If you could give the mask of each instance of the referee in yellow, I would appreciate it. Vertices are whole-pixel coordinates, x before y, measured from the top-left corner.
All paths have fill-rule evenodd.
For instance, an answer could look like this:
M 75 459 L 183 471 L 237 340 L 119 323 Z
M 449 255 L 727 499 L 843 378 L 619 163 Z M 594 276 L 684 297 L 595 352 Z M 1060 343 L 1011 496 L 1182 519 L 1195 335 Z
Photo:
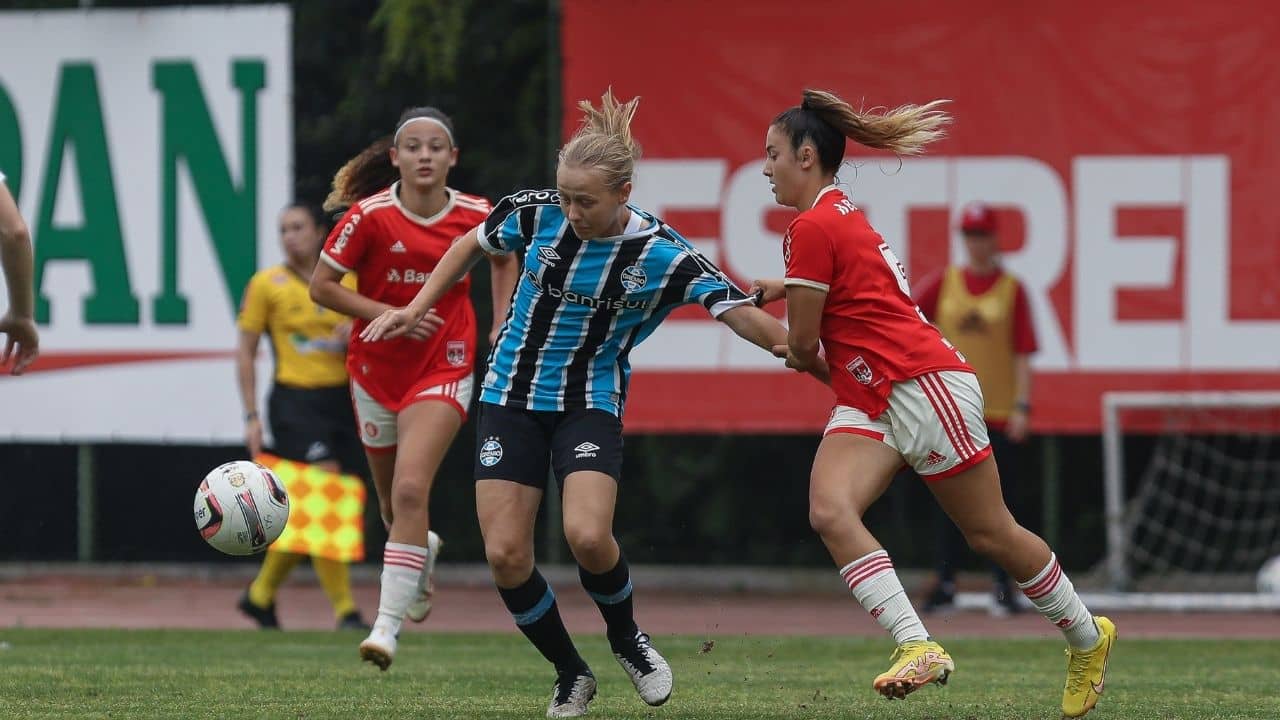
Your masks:
M 363 472 L 363 455 L 349 392 L 345 355 L 351 324 L 346 317 L 315 304 L 309 297 L 309 284 L 328 230 L 319 209 L 295 202 L 280 214 L 280 236 L 286 262 L 255 273 L 246 288 L 238 320 L 237 381 L 244 411 L 245 444 L 254 458 L 263 450 L 263 425 L 257 402 L 255 360 L 261 335 L 269 335 L 274 356 L 274 378 L 268 401 L 268 416 L 274 441 L 273 452 L 281 458 L 307 463 L 332 472 Z M 275 600 L 279 586 L 304 556 L 296 553 L 268 550 L 258 575 L 240 599 L 237 607 L 263 629 L 279 629 Z M 357 608 L 351 590 L 348 563 L 314 556 L 313 567 L 334 611 L 339 629 L 368 629 Z M 353 276 L 343 281 L 354 286 Z

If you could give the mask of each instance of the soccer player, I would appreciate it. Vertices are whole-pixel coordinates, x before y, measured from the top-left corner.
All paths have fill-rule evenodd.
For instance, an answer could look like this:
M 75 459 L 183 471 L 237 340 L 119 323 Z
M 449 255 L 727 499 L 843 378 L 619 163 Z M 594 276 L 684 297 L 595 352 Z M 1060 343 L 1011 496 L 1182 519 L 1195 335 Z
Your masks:
M 965 264 L 952 265 L 926 279 L 915 297 L 919 308 L 964 356 L 976 374 L 983 393 L 985 425 L 1002 484 L 1010 483 L 1017 450 L 1027 436 L 1031 385 L 1030 355 L 1037 350 L 1036 336 L 1026 292 L 1018 278 L 1000 266 L 996 213 L 984 203 L 972 203 L 962 210 L 959 227 L 964 237 L 967 256 Z M 937 581 L 921 609 L 928 614 L 954 606 L 956 571 L 965 548 L 962 534 L 940 508 L 933 508 L 937 558 Z M 1007 572 L 994 564 L 994 594 L 990 612 L 997 616 L 1020 612 Z
M 0 360 L 0 369 L 12 362 L 11 374 L 20 375 L 38 356 L 39 339 L 33 318 L 34 306 L 32 245 L 29 231 L 5 182 L 5 175 L 0 171 L 0 267 L 2 267 L 8 292 L 9 307 L 0 320 L 0 332 L 7 336 Z
M 1036 609 L 1065 634 L 1068 645 L 1068 673 L 1062 704 L 1064 715 L 1078 718 L 1094 706 L 1103 687 L 1103 674 L 1117 632 L 1109 619 L 1091 616 L 1045 541 L 1018 525 L 1004 503 L 983 420 L 983 397 L 971 367 L 912 302 L 904 268 L 852 201 L 835 185 L 847 138 L 867 147 L 914 155 L 942 134 L 949 117 L 938 109 L 943 100 L 882 113 L 857 111 L 832 93 L 807 89 L 801 105 L 782 111 L 767 128 L 764 169 L 778 203 L 800 211 L 784 237 L 785 280 L 759 281 L 766 300 L 787 297 L 788 342 L 774 350 L 789 366 L 803 371 L 819 361 L 819 344 L 824 350 L 837 402 L 815 458 L 810 479 L 810 518 L 856 599 L 898 643 L 890 669 L 874 679 L 873 687 L 887 697 L 901 697 L 931 682 L 944 682 L 954 667 L 953 659 L 929 635 L 904 592 L 889 557 L 860 520 L 867 507 L 882 494 L 903 462 L 916 469 L 973 549 L 1007 570 Z
M 630 371 L 628 355 L 676 306 L 696 302 L 740 336 L 766 349 L 785 338 L 785 330 L 673 229 L 653 215 L 629 203 L 634 165 L 640 151 L 629 130 L 639 99 L 619 104 L 609 91 L 598 108 L 583 100 L 584 123 L 559 153 L 556 190 L 523 190 L 502 200 L 480 226 L 452 248 L 407 308 L 387 312 L 363 330 L 365 340 L 396 336 L 418 326 L 427 311 L 482 255 L 501 256 L 523 250 L 523 266 L 512 309 L 490 356 L 477 413 L 476 504 L 488 562 L 502 598 L 521 631 L 557 670 L 547 717 L 575 717 L 585 714 L 596 691 L 596 679 L 577 651 L 560 618 L 554 592 L 534 565 L 534 524 L 551 465 L 562 488 L 564 533 L 579 566 L 580 581 L 603 615 L 611 648 L 644 702 L 656 706 L 670 698 L 672 670 L 633 618 L 633 587 L 627 562 L 611 530 L 622 463 L 622 416 Z
M 262 334 L 269 335 L 276 365 L 268 405 L 275 454 L 286 459 L 312 464 L 332 472 L 359 472 L 363 466 L 344 362 L 351 326 L 347 317 L 315 305 L 309 297 L 309 284 L 328 230 L 320 210 L 296 202 L 281 213 L 279 220 L 285 263 L 255 273 L 246 287 L 238 320 L 237 383 L 244 410 L 245 442 L 252 458 L 263 451 L 263 427 L 257 403 L 255 362 Z M 240 599 L 237 607 L 264 629 L 279 629 L 275 600 L 278 588 L 304 555 L 268 549 L 258 575 Z M 352 596 L 348 563 L 314 556 L 311 564 L 334 609 L 339 629 L 367 629 Z
M 369 635 L 360 645 L 360 657 L 386 671 L 393 659 L 403 618 L 423 621 L 432 607 L 434 565 L 443 542 L 429 527 L 428 500 L 435 476 L 444 455 L 466 417 L 472 396 L 476 323 L 468 278 L 458 273 L 406 336 L 393 342 L 369 343 L 357 335 L 367 322 L 389 308 L 405 304 L 416 295 L 452 244 L 482 221 L 491 208 L 487 199 L 449 189 L 446 178 L 459 157 L 451 120 L 437 108 L 423 107 L 404 111 L 389 142 L 380 140 L 339 170 L 327 207 L 353 203 L 329 235 L 311 284 L 311 296 L 319 303 L 356 319 L 346 361 L 356 413 L 389 538 L 384 550 L 379 612 Z M 517 269 L 506 257 L 492 259 L 495 324 L 506 314 Z M 341 278 L 354 271 L 359 293 L 342 286 Z

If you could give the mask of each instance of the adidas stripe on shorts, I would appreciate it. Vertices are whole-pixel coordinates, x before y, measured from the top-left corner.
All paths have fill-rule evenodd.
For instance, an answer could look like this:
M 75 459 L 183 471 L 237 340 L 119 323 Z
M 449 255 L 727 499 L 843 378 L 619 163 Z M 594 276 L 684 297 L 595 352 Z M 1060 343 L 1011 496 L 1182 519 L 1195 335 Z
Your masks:
M 961 371 L 939 371 L 895 383 L 888 398 L 889 408 L 874 420 L 861 410 L 841 405 L 835 406 L 824 434 L 843 433 L 857 434 L 879 440 L 900 453 L 908 465 L 926 480 L 938 480 L 961 472 L 984 460 L 991 452 L 984 412 L 983 397 L 975 374 Z

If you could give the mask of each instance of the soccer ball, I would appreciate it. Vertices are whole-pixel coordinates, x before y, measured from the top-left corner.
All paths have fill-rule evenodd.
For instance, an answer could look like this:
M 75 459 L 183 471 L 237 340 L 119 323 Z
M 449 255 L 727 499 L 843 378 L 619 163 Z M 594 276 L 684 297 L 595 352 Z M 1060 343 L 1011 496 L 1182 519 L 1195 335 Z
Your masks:
M 289 499 L 285 486 L 271 470 L 254 462 L 242 460 L 225 463 L 212 470 L 199 485 L 194 500 L 194 517 L 197 529 L 205 540 L 216 549 L 231 555 L 251 555 L 262 551 L 280 536 L 288 520 L 290 507 Z
M 1257 579 L 1257 588 L 1260 593 L 1276 596 L 1280 596 L 1280 556 L 1276 556 L 1265 562 L 1258 572 Z

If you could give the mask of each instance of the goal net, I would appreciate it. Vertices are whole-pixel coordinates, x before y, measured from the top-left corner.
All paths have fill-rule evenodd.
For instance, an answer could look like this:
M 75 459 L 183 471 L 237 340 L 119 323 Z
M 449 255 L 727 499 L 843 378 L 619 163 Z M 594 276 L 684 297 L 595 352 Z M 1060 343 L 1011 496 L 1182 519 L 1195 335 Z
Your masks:
M 1107 575 L 1113 590 L 1122 591 L 1132 600 L 1149 599 L 1128 604 L 1184 609 L 1249 609 L 1280 608 L 1280 597 L 1256 594 L 1256 573 L 1266 560 L 1280 554 L 1280 392 L 1115 392 L 1103 396 L 1103 415 L 1107 541 Z

